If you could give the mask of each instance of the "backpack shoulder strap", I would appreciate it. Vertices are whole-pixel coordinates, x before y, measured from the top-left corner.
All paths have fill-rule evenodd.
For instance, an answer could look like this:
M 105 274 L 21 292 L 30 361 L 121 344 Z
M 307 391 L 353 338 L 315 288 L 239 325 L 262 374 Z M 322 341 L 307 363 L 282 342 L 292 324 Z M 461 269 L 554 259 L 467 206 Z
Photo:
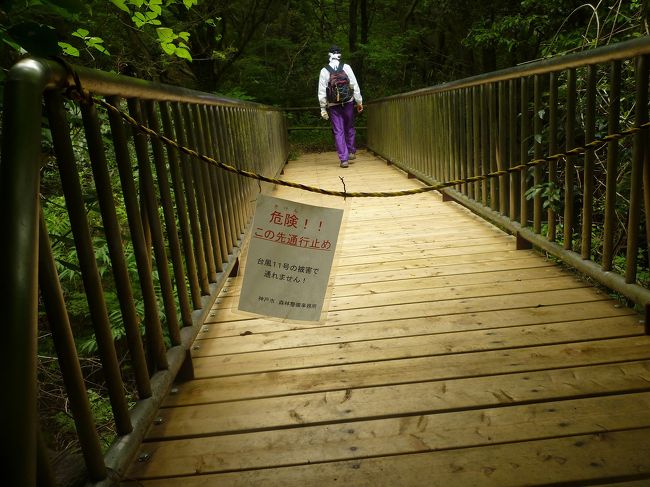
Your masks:
M 342 72 L 345 64 L 340 62 L 337 68 L 335 69 L 332 68 L 329 64 L 325 66 L 325 67 L 331 75 L 332 74 L 336 72 Z

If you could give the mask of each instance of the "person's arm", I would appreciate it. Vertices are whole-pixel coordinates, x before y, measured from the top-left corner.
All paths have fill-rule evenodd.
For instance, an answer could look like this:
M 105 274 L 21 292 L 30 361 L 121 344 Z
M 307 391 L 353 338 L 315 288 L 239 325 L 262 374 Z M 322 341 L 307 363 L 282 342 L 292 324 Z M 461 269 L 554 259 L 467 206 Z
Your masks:
M 363 109 L 363 101 L 361 91 L 355 75 L 352 69 L 349 65 L 345 64 L 343 68 L 347 75 L 350 81 L 350 85 L 353 91 L 353 96 L 355 101 L 357 105 L 357 111 L 360 113 Z
M 327 107 L 327 102 L 326 91 L 327 85 L 329 78 L 329 73 L 326 68 L 322 68 L 319 75 L 318 94 L 317 93 L 322 118 L 328 120 L 329 116 L 326 109 Z

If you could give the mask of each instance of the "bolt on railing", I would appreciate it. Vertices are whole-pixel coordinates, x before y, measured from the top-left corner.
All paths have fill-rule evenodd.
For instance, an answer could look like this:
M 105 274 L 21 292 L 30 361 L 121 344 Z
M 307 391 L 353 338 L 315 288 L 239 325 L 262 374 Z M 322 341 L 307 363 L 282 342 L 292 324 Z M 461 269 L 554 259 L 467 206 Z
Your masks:
M 650 306 L 648 262 L 650 242 L 650 162 L 648 158 L 648 56 L 650 52 L 650 38 L 642 38 L 580 53 L 540 61 L 383 99 L 368 104 L 368 148 L 429 185 L 493 173 L 498 175 L 442 190 L 444 194 L 588 275 L 642 307 Z M 565 156 L 512 173 L 507 170 L 534 160 L 565 152 Z M 621 132 L 627 127 L 639 128 L 622 138 L 611 138 L 597 150 L 588 144 Z M 585 146 L 591 147 L 581 152 L 574 149 Z
M 4 479 L 9 485 L 35 485 L 37 476 L 49 471 L 44 445 L 37 415 L 37 335 L 39 323 L 51 334 L 90 481 L 104 481 L 111 472 L 120 476 L 136 450 L 161 401 L 180 371 L 186 377 L 193 375 L 189 348 L 218 292 L 237 263 L 241 241 L 251 217 L 257 184 L 165 147 L 155 138 L 149 138 L 125 123 L 119 115 L 99 109 L 88 93 L 128 112 L 137 121 L 204 154 L 254 172 L 274 177 L 281 171 L 288 154 L 286 124 L 283 113 L 269 107 L 39 59 L 24 59 L 11 68 L 5 85 L 0 180 L 0 215 L 5 236 L 0 241 L 0 273 L 5 284 L 0 300 L 5 349 L 0 360 L 1 381 L 13 397 L 2 402 Z M 91 327 L 118 436 L 104 457 L 88 397 L 87 386 L 74 341 L 81 326 Z M 71 310 L 60 276 L 72 269 L 87 298 L 87 316 L 84 323 L 71 324 Z M 59 183 L 43 186 L 44 179 L 58 173 Z M 55 255 L 61 246 L 67 246 L 67 259 Z M 43 312 L 39 316 L 39 288 Z M 132 386 L 127 386 L 126 376 L 132 376 Z

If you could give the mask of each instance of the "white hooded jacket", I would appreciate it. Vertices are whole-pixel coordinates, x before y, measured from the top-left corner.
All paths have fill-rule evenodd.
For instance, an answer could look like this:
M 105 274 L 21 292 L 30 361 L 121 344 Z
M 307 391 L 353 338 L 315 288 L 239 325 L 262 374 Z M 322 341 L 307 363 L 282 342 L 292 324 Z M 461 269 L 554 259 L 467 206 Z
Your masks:
M 323 67 L 320 72 L 318 90 L 318 98 L 321 109 L 323 109 L 331 105 L 337 105 L 327 101 L 326 92 L 327 85 L 329 81 L 330 74 L 326 67 Z M 362 98 L 361 91 L 353 71 L 349 65 L 343 63 L 343 70 L 347 75 L 350 81 L 350 86 L 353 92 L 353 99 L 357 104 L 362 105 Z M 330 54 L 330 59 L 329 66 L 335 70 L 339 67 L 340 60 L 339 62 L 340 55 L 334 55 Z

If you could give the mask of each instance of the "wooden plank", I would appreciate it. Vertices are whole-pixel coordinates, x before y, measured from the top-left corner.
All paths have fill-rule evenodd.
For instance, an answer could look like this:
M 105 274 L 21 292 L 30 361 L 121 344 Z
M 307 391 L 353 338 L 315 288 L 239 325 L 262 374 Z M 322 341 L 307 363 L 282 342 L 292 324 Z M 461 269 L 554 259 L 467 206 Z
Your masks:
M 300 394 L 288 396 L 160 409 L 159 416 L 162 422 L 152 425 L 147 434 L 146 439 L 175 438 L 292 427 L 298 425 L 331 423 L 345 421 L 424 414 L 465 409 L 566 399 L 633 392 L 650 391 L 650 360 L 616 364 L 588 366 L 573 368 L 431 382 Z
M 399 261 L 408 261 L 418 259 L 437 259 L 441 257 L 446 257 L 479 254 L 483 254 L 508 250 L 515 250 L 516 242 L 500 242 L 492 244 L 482 244 L 470 246 L 455 247 L 426 250 L 409 250 L 380 254 L 370 254 L 363 256 L 340 257 L 337 264 L 342 267 L 362 265 L 366 264 L 370 265 L 380 263 L 385 263 Z
M 298 368 L 294 361 L 294 370 L 288 370 L 195 380 L 178 386 L 178 393 L 168 396 L 164 406 L 188 405 L 295 394 L 309 392 L 380 386 L 486 376 L 518 372 L 544 370 L 624 361 L 650 359 L 650 339 L 634 337 L 556 345 L 545 345 L 484 351 L 477 347 L 480 351 L 469 353 L 461 347 L 459 352 L 452 352 L 419 345 L 415 339 L 395 340 L 401 346 L 386 350 L 368 341 L 339 347 L 338 357 L 343 365 Z M 408 358 L 391 359 L 391 355 Z M 471 344 L 465 344 L 465 348 L 471 348 Z
M 337 461 L 351 459 L 445 450 L 575 435 L 589 434 L 650 426 L 650 393 L 631 394 L 485 409 L 355 422 L 233 435 L 146 443 L 140 448 L 139 455 L 148 454 L 149 461 L 134 463 L 128 477 L 141 479 L 156 476 L 188 475 Z
M 462 285 L 448 288 L 395 290 L 388 292 L 349 296 L 332 297 L 330 303 L 330 310 L 334 311 L 359 308 L 401 305 L 412 303 L 430 303 L 436 307 L 441 301 L 492 296 L 508 297 L 522 293 L 540 293 L 552 291 L 578 289 L 588 287 L 587 283 L 578 280 L 573 277 L 561 276 L 544 279 L 522 281 L 500 282 L 498 286 L 487 286 L 479 284 Z
M 464 221 L 478 221 L 492 225 L 479 216 L 459 205 L 454 204 L 450 205 L 427 195 L 423 196 L 407 205 L 397 203 L 399 199 L 387 203 L 380 199 L 373 201 L 354 200 L 344 206 L 349 212 L 348 221 L 355 222 L 385 222 L 390 220 L 398 224 L 415 220 L 439 222 L 445 224 L 449 222 L 444 220 L 451 217 L 460 219 Z
M 523 257 L 524 254 L 531 251 L 504 250 L 500 251 L 437 257 L 417 258 L 385 262 L 378 262 L 362 264 L 338 266 L 336 276 L 347 274 L 354 274 L 394 270 L 404 270 L 423 267 L 432 268 L 439 266 L 454 266 L 468 263 L 487 262 L 498 262 L 515 258 Z
M 509 309 L 546 306 L 560 304 L 599 301 L 609 299 L 604 295 L 591 288 L 577 288 L 579 289 L 558 290 L 512 294 L 506 297 L 498 296 L 452 299 L 435 302 L 424 302 L 388 305 L 369 309 L 359 308 L 332 310 L 327 313 L 327 321 L 331 324 L 358 323 L 376 321 L 379 316 L 384 320 L 413 318 L 418 317 L 468 313 L 502 309 Z M 236 310 L 229 308 L 211 310 L 209 322 L 219 321 L 223 322 L 240 320 L 245 316 Z
M 487 245 L 500 243 L 507 244 L 514 241 L 514 237 L 503 235 L 497 235 L 482 236 L 473 234 L 459 239 L 433 240 L 426 242 L 414 243 L 399 241 L 395 241 L 391 245 L 375 244 L 356 244 L 358 245 L 346 244 L 337 250 L 340 260 L 352 257 L 361 256 L 377 256 L 382 259 L 384 255 L 406 251 L 431 251 L 437 249 L 460 248 L 482 245 Z
M 409 240 L 416 236 L 420 239 L 431 241 L 440 241 L 442 235 L 455 236 L 455 239 L 495 236 L 505 236 L 504 232 L 493 225 L 475 216 L 468 216 L 462 213 L 454 212 L 444 215 L 437 219 L 430 217 L 426 219 L 420 219 L 416 217 L 412 220 L 409 215 L 401 212 L 379 220 L 370 217 L 371 212 L 377 212 L 376 208 L 368 209 L 368 217 L 359 216 L 358 210 L 350 210 L 343 222 L 342 230 L 340 234 L 341 240 L 352 240 L 348 237 L 356 235 L 365 235 L 371 237 L 380 233 L 386 238 L 372 240 L 377 245 L 387 245 L 392 240 Z M 363 245 L 363 241 L 350 242 L 351 247 Z M 397 228 L 407 228 L 412 231 L 408 233 L 398 231 Z M 429 212 L 436 212 L 437 208 L 433 205 L 429 208 Z
M 370 237 L 374 235 L 384 235 L 388 239 L 410 239 L 413 235 L 431 240 L 440 240 L 441 235 L 456 236 L 456 239 L 469 238 L 475 238 L 479 236 L 504 236 L 509 235 L 501 229 L 477 216 L 460 211 L 440 212 L 442 206 L 434 204 L 429 207 L 430 213 L 437 213 L 437 216 L 427 216 L 411 215 L 403 211 L 381 219 L 373 218 L 370 214 L 379 211 L 375 208 L 369 208 L 366 215 L 359 214 L 359 210 L 351 210 L 342 228 L 341 237 L 344 241 L 352 236 L 363 235 Z M 385 239 L 373 239 L 376 244 L 383 244 Z M 404 228 L 412 231 L 408 233 L 401 232 Z M 359 245 L 364 242 L 358 241 L 354 245 Z
M 547 279 L 570 275 L 556 266 L 546 266 L 526 269 L 519 269 L 477 273 L 470 275 L 464 274 L 449 276 L 440 276 L 406 280 L 402 279 L 394 281 L 384 281 L 369 283 L 360 283 L 348 285 L 336 285 L 332 291 L 332 297 L 366 294 L 374 294 L 400 291 L 406 288 L 411 290 L 419 289 L 449 288 L 471 284 L 478 285 L 495 284 L 515 281 L 520 282 L 538 279 Z
M 496 330 L 463 332 L 451 334 L 421 335 L 384 339 L 377 339 L 369 335 L 363 335 L 367 340 L 345 341 L 338 335 L 321 336 L 321 333 L 302 334 L 296 337 L 283 335 L 277 339 L 241 341 L 232 340 L 222 345 L 219 340 L 200 341 L 199 349 L 193 351 L 196 378 L 214 377 L 259 372 L 264 372 L 355 363 L 373 360 L 392 360 L 412 357 L 506 349 L 521 346 L 534 346 L 588 341 L 639 335 L 643 334 L 643 329 L 631 317 L 626 323 L 618 319 L 604 318 L 589 321 L 507 328 Z M 313 345 L 303 345 L 308 341 L 327 344 Z
M 357 274 L 338 274 L 338 268 L 334 276 L 335 286 L 359 283 L 366 283 L 390 280 L 466 274 L 488 272 L 495 270 L 508 270 L 547 266 L 552 265 L 540 257 L 523 252 L 512 259 L 497 261 L 486 261 L 471 263 L 465 263 L 461 265 L 441 265 L 434 268 L 425 267 L 396 270 L 381 271 L 369 273 Z
M 409 208 L 402 207 L 389 212 L 390 207 L 381 207 L 375 206 L 361 207 L 355 204 L 348 221 L 356 224 L 350 227 L 351 231 L 361 233 L 368 230 L 366 224 L 378 227 L 391 227 L 395 228 L 402 225 L 420 225 L 427 226 L 433 224 L 437 228 L 453 228 L 453 218 L 462 217 L 463 223 L 478 221 L 482 225 L 486 224 L 490 227 L 490 223 L 457 207 L 449 207 L 440 202 L 431 201 L 430 203 L 419 207 Z
M 343 246 L 337 251 L 339 261 L 345 261 L 350 258 L 361 257 L 382 259 L 388 256 L 407 251 L 422 252 L 426 251 L 431 252 L 438 250 L 455 248 L 456 249 L 485 245 L 503 244 L 507 247 L 515 238 L 501 235 L 471 238 L 464 238 L 461 240 L 420 242 L 415 243 L 400 241 L 395 241 L 388 245 L 367 244 L 364 246 L 359 246 L 353 247 L 349 245 Z
M 420 288 L 417 284 L 412 287 L 401 280 L 401 291 L 395 286 L 384 291 L 377 286 L 372 292 L 360 294 L 332 296 L 329 302 L 329 310 L 333 311 L 357 308 L 377 307 L 413 303 L 436 303 L 445 300 L 491 296 L 503 296 L 516 294 L 591 287 L 586 282 L 565 274 L 560 276 L 522 281 L 497 281 L 494 286 L 487 286 L 483 283 L 459 285 L 450 287 Z M 213 309 L 228 309 L 237 305 L 238 296 L 220 297 Z
M 623 481 L 611 483 L 597 483 L 601 487 L 647 487 L 650 483 L 650 477 L 642 480 L 637 480 Z
M 207 356 L 253 353 L 291 349 L 284 354 L 300 354 L 295 348 L 310 348 L 303 355 L 327 355 L 328 348 L 315 348 L 333 346 L 337 348 L 343 343 L 349 348 L 354 342 L 371 342 L 377 350 L 383 343 L 391 343 L 391 340 L 403 340 L 394 343 L 405 343 L 412 339 L 435 343 L 434 348 L 448 352 L 456 351 L 459 345 L 469 344 L 470 349 L 475 350 L 485 347 L 532 345 L 551 340 L 555 343 L 607 338 L 605 337 L 639 335 L 643 334 L 643 326 L 636 315 L 619 316 L 581 320 L 519 325 L 511 322 L 499 327 L 480 327 L 452 332 L 437 329 L 425 323 L 416 323 L 410 324 L 377 322 L 355 326 L 310 328 L 299 330 L 265 333 L 250 333 L 243 338 L 239 336 L 216 338 L 209 338 L 209 333 L 200 334 L 196 343 L 201 348 L 192 354 L 196 358 Z M 274 356 L 273 360 L 279 360 L 280 356 Z M 478 345 L 477 340 L 484 342 Z
M 458 238 L 471 234 L 485 236 L 493 236 L 502 233 L 487 222 L 478 222 L 467 219 L 458 220 L 457 215 L 450 215 L 445 218 L 441 218 L 437 220 L 418 220 L 404 219 L 400 221 L 393 218 L 385 220 L 384 225 L 378 225 L 375 220 L 365 225 L 355 222 L 355 226 L 349 226 L 349 219 L 342 229 L 339 240 L 343 242 L 349 241 L 363 244 L 365 240 L 379 244 L 385 244 L 391 240 L 407 240 L 414 237 L 429 238 L 435 237 L 439 239 L 443 236 Z
M 182 481 L 185 487 L 197 485 L 257 485 L 285 487 L 291 486 L 350 485 L 366 487 L 406 485 L 410 486 L 453 485 L 473 485 L 501 487 L 558 484 L 583 485 L 599 479 L 625 480 L 650 479 L 650 428 L 628 430 L 471 448 L 459 452 L 455 450 L 324 463 L 200 476 L 184 477 Z M 173 485 L 178 479 L 143 481 L 143 485 L 154 486 Z
M 440 241 L 443 234 L 452 236 L 456 235 L 455 241 L 467 238 L 506 236 L 507 234 L 488 223 L 457 212 L 449 212 L 445 214 L 438 214 L 438 208 L 434 205 L 428 208 L 429 215 L 407 214 L 403 211 L 393 214 L 386 214 L 382 219 L 372 215 L 379 211 L 375 208 L 369 208 L 364 215 L 358 210 L 351 210 L 343 224 L 340 241 L 350 240 L 349 244 L 353 247 L 361 246 L 364 242 L 352 240 L 355 235 L 371 237 L 380 233 L 385 235 L 387 240 L 381 239 L 373 239 L 376 245 L 385 245 L 390 240 L 402 239 L 407 240 L 414 235 L 434 241 Z M 410 230 L 404 234 L 403 230 Z M 431 212 L 437 213 L 434 217 Z
M 349 327 L 384 326 L 407 330 L 406 335 L 421 333 L 408 331 L 425 327 L 428 331 L 433 330 L 440 333 L 476 329 L 504 327 L 531 324 L 549 323 L 570 320 L 627 315 L 635 313 L 612 300 L 577 302 L 563 304 L 548 304 L 541 307 L 537 306 L 508 309 L 502 309 L 411 318 L 401 318 L 357 323 L 331 324 L 327 322 L 320 324 L 293 323 L 280 320 L 273 320 L 265 318 L 254 318 L 218 323 L 218 326 L 211 326 L 212 320 L 203 328 L 209 332 L 198 336 L 212 338 L 234 336 L 248 336 L 252 334 L 317 329 L 325 327 L 344 328 Z
M 572 275 L 546 261 L 534 259 L 529 261 L 535 266 L 531 267 L 501 270 L 499 265 L 496 270 L 484 270 L 480 272 L 455 274 L 451 275 L 389 280 L 369 282 L 363 282 L 337 285 L 332 287 L 332 296 L 339 296 L 397 291 L 405 289 L 418 289 L 457 286 L 471 284 L 489 284 L 513 281 L 523 281 L 533 279 L 542 279 Z M 231 278 L 221 292 L 213 309 L 223 308 L 224 298 L 239 296 L 241 288 L 242 278 Z
M 504 309 L 525 308 L 558 304 L 577 303 L 591 301 L 604 301 L 608 297 L 590 288 L 581 288 L 556 291 L 550 291 L 516 294 L 512 294 L 508 296 L 491 296 L 475 298 L 453 299 L 432 303 L 419 303 L 385 306 L 380 309 L 349 309 L 330 311 L 327 316 L 328 323 L 362 323 L 376 320 L 379 312 L 384 320 L 412 318 L 423 316 L 434 316 Z

